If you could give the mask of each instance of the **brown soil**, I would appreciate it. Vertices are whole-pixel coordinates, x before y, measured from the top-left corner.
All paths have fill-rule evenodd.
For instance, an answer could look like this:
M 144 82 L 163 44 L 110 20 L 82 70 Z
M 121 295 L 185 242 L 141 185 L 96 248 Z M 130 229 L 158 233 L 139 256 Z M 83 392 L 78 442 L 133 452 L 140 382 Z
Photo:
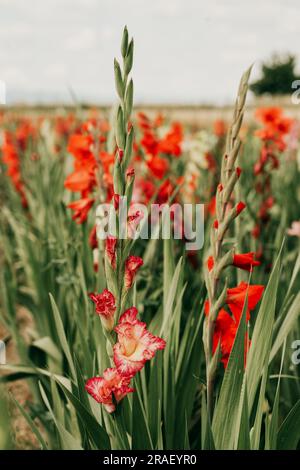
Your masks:
M 31 395 L 29 387 L 25 380 L 19 380 L 5 385 L 5 390 L 8 396 L 9 409 L 9 413 L 11 417 L 12 439 L 14 448 L 19 450 L 38 449 L 40 448 L 39 444 L 35 436 L 32 432 L 27 422 L 13 402 L 9 398 L 9 394 L 12 394 L 15 399 L 28 411 L 27 403 L 31 400 Z M 27 311 L 21 308 L 18 313 L 18 326 L 24 335 L 25 340 L 26 338 L 28 329 L 32 324 L 31 318 Z M 8 364 L 19 364 L 18 354 L 15 345 L 12 340 L 9 340 L 6 350 L 6 359 Z M 8 333 L 0 323 L 0 339 L 7 337 Z

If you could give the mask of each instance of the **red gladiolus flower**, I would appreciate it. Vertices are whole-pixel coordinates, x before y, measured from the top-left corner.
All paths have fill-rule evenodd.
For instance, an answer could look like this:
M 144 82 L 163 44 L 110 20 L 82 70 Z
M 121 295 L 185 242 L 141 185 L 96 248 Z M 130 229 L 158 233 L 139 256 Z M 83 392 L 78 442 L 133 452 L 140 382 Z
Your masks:
M 178 157 L 181 155 L 181 145 L 183 138 L 183 132 L 182 127 L 180 123 L 173 123 L 171 130 L 167 134 L 163 139 L 161 139 L 158 145 L 158 152 L 164 153 Z
M 91 191 L 95 183 L 95 177 L 93 173 L 88 170 L 84 169 L 78 169 L 66 177 L 64 184 L 65 188 L 73 192 L 78 192 Z
M 119 324 L 114 328 L 118 335 L 118 341 L 113 348 L 114 352 L 114 361 L 119 372 L 123 376 L 128 377 L 132 377 L 144 367 L 145 362 L 153 358 L 157 350 L 161 350 L 165 348 L 166 342 L 162 339 L 150 333 L 146 328 L 146 324 L 136 319 L 138 312 L 136 308 L 132 307 L 125 311 L 120 318 Z
M 131 288 L 135 279 L 136 274 L 139 268 L 143 265 L 143 261 L 142 258 L 135 256 L 130 256 L 126 259 L 125 266 L 125 288 L 127 289 Z
M 254 309 L 261 298 L 264 290 L 264 285 L 250 285 L 246 282 L 242 282 L 236 287 L 227 289 L 227 295 L 226 302 L 235 318 L 238 322 L 241 315 L 244 306 L 246 294 L 248 293 L 248 301 L 247 320 L 251 319 L 250 318 L 250 311 Z
M 105 289 L 101 294 L 97 294 L 91 293 L 89 296 L 96 306 L 96 313 L 100 316 L 102 323 L 104 327 L 107 331 L 111 331 L 114 326 L 114 316 L 116 309 L 115 299 L 113 294 L 109 290 Z
M 20 195 L 22 204 L 25 209 L 28 205 L 27 200 L 25 195 L 24 186 L 21 173 L 21 167 L 20 160 L 16 145 L 12 136 L 8 132 L 4 132 L 4 136 L 1 150 L 2 152 L 2 158 L 7 167 L 7 173 L 10 178 L 15 189 Z
M 87 198 L 83 198 L 81 199 L 70 203 L 67 207 L 73 210 L 74 214 L 72 217 L 73 221 L 74 220 L 79 224 L 81 224 L 87 220 L 88 213 L 90 209 L 94 203 L 95 199 Z
M 214 130 L 214 134 L 218 137 L 223 137 L 226 133 L 227 129 L 226 127 L 226 123 L 222 120 L 216 120 L 213 125 Z
M 162 179 L 165 175 L 169 168 L 169 162 L 164 158 L 162 158 L 158 156 L 153 156 L 147 161 L 147 165 L 153 174 L 155 176 L 159 179 Z
M 233 260 L 233 264 L 234 266 L 247 271 L 252 271 L 253 267 L 253 266 L 257 266 L 261 264 L 260 263 L 259 261 L 254 260 L 254 255 L 256 255 L 252 252 L 248 252 L 250 253 L 240 254 L 234 254 Z
M 108 235 L 106 239 L 106 243 L 105 252 L 110 264 L 115 271 L 116 268 L 116 253 L 117 241 L 117 237 L 110 235 Z
M 216 198 L 217 197 L 213 196 L 206 206 L 207 210 L 208 213 L 212 216 L 214 216 L 216 212 Z
M 130 378 L 125 377 L 119 373 L 116 368 L 109 368 L 104 371 L 103 377 L 93 377 L 87 381 L 85 387 L 88 393 L 99 403 L 103 404 L 106 410 L 110 413 L 114 412 L 116 408 L 115 402 L 119 402 L 129 393 L 133 392 L 135 390 L 133 388 L 129 387 L 130 383 Z
M 219 313 L 216 321 L 216 325 L 213 340 L 213 353 L 216 349 L 220 340 L 221 350 L 221 361 L 226 369 L 228 363 L 230 354 L 232 349 L 239 325 L 239 321 L 234 319 L 222 308 Z M 247 352 L 250 346 L 250 342 L 246 333 L 245 338 L 245 362 Z
M 244 305 L 246 294 L 248 290 L 248 309 L 246 313 L 246 321 L 250 321 L 250 311 L 254 309 L 261 298 L 265 286 L 257 285 L 249 285 L 242 281 L 238 286 L 227 290 L 227 295 L 226 302 L 233 315 L 233 317 L 224 309 L 220 310 L 217 317 L 213 339 L 213 352 L 215 352 L 219 342 L 221 343 L 222 362 L 226 369 L 229 358 L 234 342 Z M 208 316 L 210 308 L 209 300 L 206 300 L 204 307 L 204 312 L 206 316 Z M 245 346 L 246 352 L 249 348 L 250 342 L 246 334 L 245 340 L 246 344 Z

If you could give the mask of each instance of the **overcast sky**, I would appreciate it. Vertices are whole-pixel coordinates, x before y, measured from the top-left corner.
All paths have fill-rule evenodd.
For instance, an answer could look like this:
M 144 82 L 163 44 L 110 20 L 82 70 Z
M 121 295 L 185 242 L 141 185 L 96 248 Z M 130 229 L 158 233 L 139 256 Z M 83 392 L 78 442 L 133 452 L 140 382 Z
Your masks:
M 8 102 L 57 99 L 68 100 L 70 95 L 68 89 L 72 88 L 78 98 L 107 103 L 114 99 L 113 57 L 119 54 L 119 45 L 123 27 L 126 23 L 135 40 L 135 58 L 133 74 L 135 87 L 135 100 L 139 102 L 186 102 L 190 103 L 209 102 L 221 103 L 230 102 L 234 97 L 240 75 L 252 62 L 256 63 L 254 76 L 258 73 L 260 61 L 269 57 L 272 52 L 292 52 L 299 56 L 299 36 L 300 0 L 91 0 L 0 0 L 0 78 L 6 82 Z

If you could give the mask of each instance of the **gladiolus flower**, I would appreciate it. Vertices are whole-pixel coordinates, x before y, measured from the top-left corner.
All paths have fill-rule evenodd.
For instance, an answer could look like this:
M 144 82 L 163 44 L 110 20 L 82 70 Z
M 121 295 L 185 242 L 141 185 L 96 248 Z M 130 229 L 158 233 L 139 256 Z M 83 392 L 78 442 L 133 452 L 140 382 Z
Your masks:
M 138 312 L 135 307 L 131 307 L 121 315 L 119 324 L 114 328 L 118 335 L 118 341 L 113 348 L 114 352 L 114 361 L 119 372 L 123 376 L 128 377 L 132 377 L 143 368 L 145 363 L 152 358 L 153 358 L 157 350 L 162 350 L 165 348 L 166 342 L 162 339 L 150 333 L 146 328 L 146 324 L 136 319 Z
M 74 212 L 72 219 L 76 221 L 79 224 L 81 224 L 87 220 L 88 213 L 90 209 L 94 203 L 95 199 L 89 198 L 83 198 L 81 199 L 70 203 L 67 207 L 73 210 Z
M 246 294 L 248 291 L 248 308 L 246 314 L 246 321 L 250 321 L 250 311 L 254 309 L 261 298 L 265 286 L 257 285 L 249 285 L 242 281 L 236 288 L 227 289 L 227 295 L 226 302 L 233 315 L 233 318 L 225 309 L 221 309 L 218 314 L 215 327 L 213 339 L 213 353 L 214 353 L 220 340 L 221 346 L 222 362 L 226 368 L 234 342 L 244 305 Z M 208 299 L 204 305 L 204 312 L 207 317 L 209 315 L 210 305 Z M 245 338 L 246 344 L 246 348 L 248 351 L 250 344 L 247 334 Z
M 110 264 L 115 271 L 116 268 L 116 253 L 117 241 L 117 237 L 110 235 L 108 235 L 106 239 L 105 253 L 110 263 Z
M 264 290 L 264 285 L 250 285 L 246 282 L 242 282 L 236 287 L 227 289 L 227 295 L 226 302 L 235 318 L 238 322 L 241 315 L 245 302 L 246 294 L 248 294 L 248 303 L 247 318 L 249 321 L 250 315 L 250 311 L 254 309 L 260 300 Z
M 94 174 L 89 171 L 84 169 L 80 169 L 75 171 L 66 177 L 64 184 L 65 188 L 69 189 L 71 191 L 75 192 L 79 192 L 90 191 L 93 187 L 95 183 L 95 178 Z
M 111 331 L 114 326 L 114 316 L 116 309 L 115 299 L 113 294 L 109 290 L 105 289 L 101 294 L 97 294 L 91 293 L 89 296 L 96 306 L 96 313 L 100 316 L 102 323 L 104 327 L 107 331 Z
M 253 251 L 248 253 L 242 254 L 234 254 L 233 259 L 233 263 L 232 263 L 234 266 L 247 271 L 252 271 L 253 266 L 257 266 L 261 264 L 260 263 L 259 261 L 254 260 L 254 255 Z
M 130 378 L 125 377 L 119 373 L 116 368 L 109 368 L 104 371 L 103 377 L 93 377 L 87 381 L 85 387 L 88 393 L 99 403 L 103 404 L 106 410 L 110 413 L 114 412 L 116 408 L 115 402 L 119 402 L 129 393 L 133 392 L 135 390 L 133 388 L 129 387 L 130 383 Z
M 219 312 L 216 322 L 215 330 L 213 340 L 213 353 L 216 349 L 220 340 L 221 352 L 221 361 L 226 369 L 228 363 L 230 354 L 232 349 L 239 325 L 239 321 L 233 319 L 223 308 Z M 246 333 L 245 338 L 245 361 L 247 352 L 250 346 L 250 342 Z
M 125 288 L 127 289 L 131 288 L 133 283 L 135 279 L 136 274 L 139 268 L 143 265 L 143 261 L 142 258 L 135 256 L 130 256 L 126 259 L 125 266 Z
M 162 179 L 165 175 L 169 168 L 169 163 L 166 159 L 156 156 L 151 158 L 147 161 L 147 165 L 153 174 L 155 176 L 159 179 Z
M 216 120 L 213 125 L 215 135 L 218 137 L 223 137 L 226 133 L 226 123 L 222 120 Z

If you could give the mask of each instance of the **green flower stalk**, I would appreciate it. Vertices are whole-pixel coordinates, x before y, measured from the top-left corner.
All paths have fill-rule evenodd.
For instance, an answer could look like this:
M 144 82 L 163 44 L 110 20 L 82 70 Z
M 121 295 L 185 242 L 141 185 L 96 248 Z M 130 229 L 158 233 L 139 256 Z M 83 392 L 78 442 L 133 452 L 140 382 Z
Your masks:
M 120 315 L 124 310 L 131 297 L 133 283 L 128 283 L 129 277 L 133 282 L 137 270 L 143 263 L 141 258 L 129 256 L 132 245 L 132 240 L 127 239 L 128 226 L 128 207 L 130 206 L 134 183 L 134 170 L 129 167 L 131 160 L 134 136 L 134 132 L 131 122 L 131 117 L 133 105 L 133 82 L 129 75 L 132 69 L 133 61 L 134 44 L 133 39 L 129 40 L 127 27 L 125 26 L 121 45 L 122 65 L 115 58 L 114 63 L 115 85 L 120 102 L 118 106 L 114 125 L 116 145 L 116 149 L 113 180 L 114 190 L 114 196 L 113 201 L 116 214 L 116 227 L 117 235 L 109 235 L 106 241 L 105 260 L 105 266 L 108 288 L 113 294 L 116 300 L 115 324 L 118 320 Z
M 212 261 L 211 266 L 205 267 L 205 280 L 208 294 L 209 304 L 209 311 L 204 325 L 203 334 L 203 339 L 206 358 L 207 398 L 207 403 L 209 416 L 211 419 L 213 407 L 213 389 L 216 372 L 219 361 L 220 349 L 220 343 L 213 354 L 213 339 L 217 317 L 220 309 L 226 301 L 227 287 L 226 282 L 221 286 L 220 281 L 224 269 L 229 265 L 233 263 L 234 252 L 233 248 L 229 249 L 224 247 L 224 237 L 229 228 L 234 220 L 245 207 L 244 203 L 240 202 L 231 208 L 228 207 L 236 184 L 240 176 L 241 170 L 236 164 L 241 145 L 239 134 L 243 119 L 246 96 L 251 67 L 244 74 L 241 79 L 234 111 L 233 120 L 228 132 L 226 144 L 226 151 L 222 160 L 221 175 L 221 181 L 217 188 L 216 201 L 216 219 L 212 225 L 210 235 L 212 255 L 211 259 Z

